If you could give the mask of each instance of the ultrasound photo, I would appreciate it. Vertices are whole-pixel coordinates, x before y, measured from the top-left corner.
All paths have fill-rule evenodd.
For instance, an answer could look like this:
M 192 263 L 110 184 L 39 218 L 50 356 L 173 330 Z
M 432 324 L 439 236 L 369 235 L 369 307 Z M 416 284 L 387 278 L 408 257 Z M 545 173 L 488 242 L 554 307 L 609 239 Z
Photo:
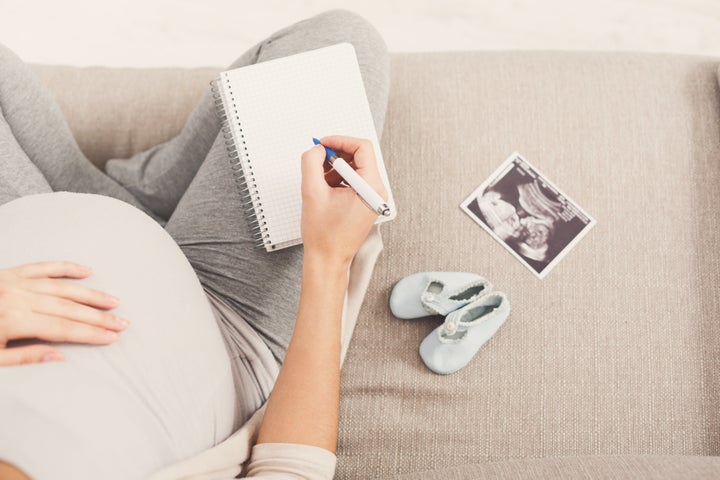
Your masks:
M 513 153 L 494 174 L 467 197 L 461 204 L 461 208 L 534 273 L 540 278 L 544 277 L 594 225 L 595 221 L 525 160 L 519 153 Z

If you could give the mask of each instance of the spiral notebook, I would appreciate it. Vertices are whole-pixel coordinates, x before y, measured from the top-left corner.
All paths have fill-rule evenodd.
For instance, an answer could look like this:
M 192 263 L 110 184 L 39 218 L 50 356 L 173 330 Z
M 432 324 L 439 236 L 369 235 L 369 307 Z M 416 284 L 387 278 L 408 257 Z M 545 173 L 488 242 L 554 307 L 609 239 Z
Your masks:
M 396 210 L 354 48 L 351 44 L 343 43 L 223 72 L 211 83 L 216 106 L 223 121 L 223 129 L 232 169 L 246 208 L 246 212 L 259 245 L 269 252 L 301 243 L 300 217 L 301 213 L 301 154 L 313 146 L 312 138 L 336 134 L 370 139 L 373 145 L 381 177 L 389 194 L 388 204 L 393 212 L 389 217 L 379 217 L 377 224 L 394 218 Z

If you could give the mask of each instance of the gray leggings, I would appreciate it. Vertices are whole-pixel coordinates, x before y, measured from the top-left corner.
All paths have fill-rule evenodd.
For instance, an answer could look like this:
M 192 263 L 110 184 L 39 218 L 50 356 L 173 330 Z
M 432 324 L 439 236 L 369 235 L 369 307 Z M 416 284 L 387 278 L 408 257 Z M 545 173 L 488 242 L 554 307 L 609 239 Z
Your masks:
M 255 246 L 242 212 L 240 198 L 233 180 L 209 89 L 192 113 L 181 133 L 169 141 L 139 153 L 128 159 L 112 159 L 107 164 L 105 173 L 94 167 L 80 150 L 61 112 L 49 93 L 23 62 L 0 44 L 0 205 L 22 196 L 53 191 L 65 191 L 100 194 L 116 198 L 138 207 L 160 223 L 180 247 L 192 266 L 204 288 L 215 293 L 251 324 L 267 344 L 279 363 L 283 360 L 293 329 L 299 297 L 302 247 L 297 246 L 269 254 Z M 297 23 L 275 33 L 240 56 L 229 68 L 248 65 L 341 42 L 354 44 L 378 136 L 382 133 L 389 89 L 389 59 L 384 42 L 375 29 L 364 19 L 346 11 L 330 11 Z

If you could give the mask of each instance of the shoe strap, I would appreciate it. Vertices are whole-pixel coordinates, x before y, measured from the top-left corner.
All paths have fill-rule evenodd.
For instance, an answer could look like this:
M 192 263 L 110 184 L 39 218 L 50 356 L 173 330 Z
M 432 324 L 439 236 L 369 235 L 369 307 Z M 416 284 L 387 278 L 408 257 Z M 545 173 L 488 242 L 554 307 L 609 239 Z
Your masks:
M 500 305 L 492 310 L 481 316 L 470 321 L 462 322 L 462 318 L 468 309 L 458 309 L 448 314 L 442 326 L 438 331 L 438 337 L 442 343 L 456 343 L 462 340 L 463 336 L 456 338 L 446 338 L 457 333 L 466 331 L 482 323 L 492 322 L 507 309 L 507 299 L 504 293 L 500 292 L 491 292 L 484 294 L 489 297 L 494 296 L 500 298 Z
M 429 292 L 428 289 L 433 283 L 439 284 L 444 286 L 444 282 L 438 279 L 430 278 L 427 283 L 421 295 L 421 303 L 424 309 L 431 314 L 444 316 L 464 306 L 490 291 L 492 288 L 491 284 L 486 280 L 482 279 L 474 281 L 449 294 L 442 291 L 438 293 Z M 450 298 L 464 291 L 477 286 L 482 286 L 484 287 L 479 294 L 467 299 L 459 300 L 455 300 Z
M 459 330 L 467 330 L 464 327 L 463 329 L 461 321 L 462 312 L 458 311 L 454 311 L 449 314 L 446 318 L 443 324 L 443 329 L 446 334 L 451 335 L 455 333 Z
M 442 326 L 437 330 L 439 339 L 443 343 L 455 343 L 459 342 L 461 338 L 457 339 L 449 338 L 448 337 L 457 333 L 468 329 L 461 323 L 462 312 L 458 309 L 448 314 Z

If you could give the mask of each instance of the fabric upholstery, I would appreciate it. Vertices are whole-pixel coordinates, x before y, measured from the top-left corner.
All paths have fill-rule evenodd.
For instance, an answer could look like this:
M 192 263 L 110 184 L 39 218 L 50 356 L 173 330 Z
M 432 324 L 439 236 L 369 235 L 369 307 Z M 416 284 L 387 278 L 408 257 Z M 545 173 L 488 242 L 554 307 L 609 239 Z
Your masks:
M 79 145 L 87 156 L 98 166 L 103 166 L 109 158 L 123 158 L 169 139 L 180 131 L 190 113 L 220 68 L 181 69 L 177 68 L 137 69 L 116 69 L 104 67 L 72 67 L 66 66 L 32 65 L 34 69 L 53 92 L 75 135 Z
M 397 476 L 393 480 L 459 480 L 472 479 L 495 480 L 531 480 L 542 479 L 565 480 L 671 480 L 708 479 L 720 477 L 720 457 L 630 455 L 620 456 L 607 456 L 603 455 L 553 458 L 512 460 L 487 464 L 466 465 L 440 470 L 422 472 Z
M 529 458 L 620 455 L 705 456 L 720 454 L 720 425 L 718 421 L 720 353 L 720 217 L 716 209 L 720 184 L 720 97 L 716 75 L 718 59 L 684 56 L 618 53 L 448 52 L 425 54 L 393 54 L 390 102 L 382 148 L 400 214 L 382 228 L 385 248 L 375 269 L 343 370 L 337 479 L 384 477 L 452 467 Z M 57 93 L 83 148 L 100 164 L 108 156 L 121 156 L 173 135 L 217 69 L 159 70 L 66 69 L 47 67 L 37 69 Z M 544 280 L 539 280 L 459 209 L 460 202 L 516 149 L 599 221 L 597 225 Z M 507 322 L 466 368 L 450 376 L 438 376 L 427 370 L 416 351 L 421 341 L 440 321 L 439 317 L 416 320 L 395 320 L 387 305 L 390 289 L 401 277 L 425 270 L 459 270 L 480 273 L 508 295 L 513 310 Z M 596 468 L 590 459 L 576 468 Z
M 531 457 L 632 454 L 717 455 L 720 451 L 719 402 L 720 340 L 720 217 L 716 212 L 720 182 L 720 109 L 715 59 L 656 55 L 560 53 L 442 53 L 394 56 L 390 104 L 382 145 L 400 214 L 384 231 L 385 251 L 376 269 L 344 370 L 338 478 L 355 478 L 363 470 L 370 477 L 460 465 Z M 598 220 L 598 224 L 544 280 L 537 279 L 457 207 L 461 201 L 516 149 Z M 392 285 L 407 274 L 429 270 L 467 270 L 480 273 L 508 295 L 513 310 L 507 322 L 464 370 L 444 378 L 426 370 L 416 350 L 420 342 L 439 322 L 438 318 L 413 321 L 393 319 L 386 302 Z

